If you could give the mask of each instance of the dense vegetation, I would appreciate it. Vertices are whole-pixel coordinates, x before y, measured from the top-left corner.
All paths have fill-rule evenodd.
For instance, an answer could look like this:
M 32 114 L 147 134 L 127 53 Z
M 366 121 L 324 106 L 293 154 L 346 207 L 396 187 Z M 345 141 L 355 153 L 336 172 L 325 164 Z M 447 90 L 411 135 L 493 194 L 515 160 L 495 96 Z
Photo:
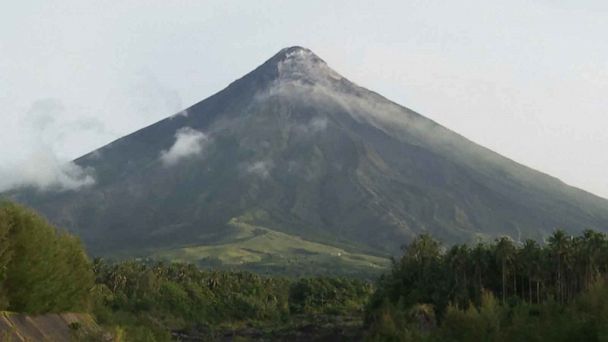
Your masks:
M 94 285 L 94 276 L 90 264 L 78 239 L 71 235 L 57 230 L 32 211 L 11 203 L 0 203 L 0 310 L 6 310 L 29 313 L 84 311 L 88 309 L 90 291 Z
M 271 336 L 279 330 L 297 329 L 297 325 L 322 316 L 345 319 L 360 318 L 365 304 L 372 292 L 371 286 L 365 282 L 351 279 L 329 278 L 308 278 L 292 279 L 276 277 L 265 277 L 246 272 L 208 271 L 200 270 L 195 265 L 136 262 L 126 262 L 110 264 L 97 260 L 94 264 L 97 282 L 103 290 L 102 301 L 95 311 L 97 318 L 104 325 L 124 325 L 133 340 L 167 340 L 169 331 L 178 331 L 207 340 L 211 338 L 221 336 L 227 332 L 251 327 L 256 329 L 257 333 Z
M 542 246 L 531 240 L 518 244 L 504 236 L 491 244 L 479 243 L 472 248 L 466 245 L 456 245 L 446 250 L 435 240 L 427 235 L 421 235 L 405 248 L 403 258 L 394 262 L 391 273 L 382 277 L 368 307 L 366 320 L 369 326 L 370 339 L 385 340 L 452 340 L 457 341 L 540 340 L 605 340 L 608 336 L 608 287 L 606 281 L 608 269 L 608 240 L 605 234 L 586 230 L 581 236 L 573 237 L 558 229 Z
M 505 237 L 472 246 L 458 245 L 446 248 L 429 236 L 421 235 L 405 248 L 400 260 L 394 260 L 391 272 L 381 277 L 375 287 L 362 280 L 331 277 L 309 277 L 305 278 L 271 277 L 245 272 L 204 270 L 189 264 L 140 261 L 106 262 L 100 259 L 90 262 L 76 238 L 51 226 L 34 212 L 14 204 L 2 203 L 0 209 L 0 309 L 29 313 L 77 311 L 91 313 L 104 328 L 122 341 L 164 341 L 184 337 L 206 340 L 234 338 L 278 340 L 315 338 L 381 341 L 509 341 L 516 340 L 537 341 L 608 340 L 608 239 L 605 234 L 588 230 L 575 238 L 558 229 L 543 246 L 532 240 L 517 243 Z M 85 336 L 83 340 L 94 341 L 96 336 Z
M 365 303 L 372 293 L 372 286 L 367 282 L 354 279 L 321 277 L 307 278 L 264 277 L 250 272 L 207 271 L 190 264 L 131 261 L 108 263 L 100 259 L 90 262 L 77 238 L 50 225 L 35 212 L 15 204 L 1 203 L 0 208 L 0 309 L 33 314 L 70 311 L 91 313 L 104 328 L 124 341 L 164 341 L 172 339 L 171 334 L 183 334 L 205 340 L 222 337 L 227 333 L 246 336 L 253 333 L 256 337 L 287 338 L 304 326 L 324 324 L 329 328 L 315 334 L 342 335 L 352 333 L 360 334 L 361 319 Z M 94 341 L 97 336 L 86 336 L 83 340 Z M 350 331 L 334 331 L 343 327 Z

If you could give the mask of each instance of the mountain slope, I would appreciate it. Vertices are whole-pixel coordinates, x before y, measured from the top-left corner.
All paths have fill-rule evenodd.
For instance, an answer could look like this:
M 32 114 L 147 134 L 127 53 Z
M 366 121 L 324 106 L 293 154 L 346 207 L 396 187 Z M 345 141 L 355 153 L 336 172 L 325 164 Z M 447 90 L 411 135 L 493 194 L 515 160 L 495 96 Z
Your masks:
M 230 225 L 238 229 L 223 241 L 215 241 L 214 244 L 189 246 L 151 252 L 151 256 L 158 259 L 194 263 L 207 267 L 213 267 L 222 266 L 232 268 L 238 268 L 265 273 L 298 276 L 310 274 L 334 275 L 338 274 L 345 275 L 366 277 L 373 274 L 377 275 L 384 271 L 389 265 L 389 259 L 357 253 L 352 253 L 339 248 L 321 243 L 307 241 L 299 237 L 236 221 L 231 219 Z
M 480 146 L 416 113 L 352 83 L 329 68 L 326 63 L 306 48 L 292 47 L 283 50 L 256 69 L 218 93 L 178 114 L 133 133 L 76 160 L 76 164 L 95 171 L 96 182 L 93 186 L 72 191 L 42 193 L 32 189 L 22 189 L 11 196 L 40 210 L 53 222 L 78 233 L 94 254 L 137 253 L 223 243 L 237 239 L 237 230 L 229 223 L 233 220 L 355 252 L 382 255 L 392 253 L 418 233 L 427 232 L 447 242 L 465 242 L 474 238 L 508 234 L 516 238 L 542 238 L 558 227 L 574 231 L 590 228 L 608 230 L 608 201 L 569 186 L 556 179 L 516 163 Z

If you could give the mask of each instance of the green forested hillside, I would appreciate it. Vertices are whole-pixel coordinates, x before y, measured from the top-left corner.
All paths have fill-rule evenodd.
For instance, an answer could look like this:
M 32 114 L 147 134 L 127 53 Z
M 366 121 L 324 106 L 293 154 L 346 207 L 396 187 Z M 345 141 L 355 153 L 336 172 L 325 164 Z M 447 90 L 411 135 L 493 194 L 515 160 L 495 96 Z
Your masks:
M 233 220 L 229 223 L 232 230 L 230 238 L 203 245 L 192 245 L 166 250 L 154 251 L 150 255 L 155 258 L 168 261 L 192 263 L 204 267 L 211 267 L 225 269 L 253 271 L 262 274 L 267 274 L 287 276 L 323 275 L 344 276 L 373 279 L 386 270 L 390 264 L 390 259 L 361 253 L 351 252 L 335 246 L 318 242 L 307 241 L 298 236 L 275 231 L 259 226 L 254 226 L 237 220 Z

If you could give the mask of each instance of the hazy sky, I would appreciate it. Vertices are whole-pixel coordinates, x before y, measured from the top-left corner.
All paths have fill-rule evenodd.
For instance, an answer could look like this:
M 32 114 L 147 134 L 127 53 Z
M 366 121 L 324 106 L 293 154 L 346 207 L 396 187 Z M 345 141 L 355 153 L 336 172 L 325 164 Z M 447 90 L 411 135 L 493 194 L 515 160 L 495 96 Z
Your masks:
M 25 171 L 47 170 L 208 97 L 265 61 L 283 47 L 297 45 L 308 47 L 342 75 L 401 104 L 411 108 L 461 134 L 512 159 L 555 176 L 571 184 L 608 198 L 608 1 L 545 0 L 535 1 L 299 1 L 77 1 L 3 1 L 0 8 L 0 179 L 20 178 Z

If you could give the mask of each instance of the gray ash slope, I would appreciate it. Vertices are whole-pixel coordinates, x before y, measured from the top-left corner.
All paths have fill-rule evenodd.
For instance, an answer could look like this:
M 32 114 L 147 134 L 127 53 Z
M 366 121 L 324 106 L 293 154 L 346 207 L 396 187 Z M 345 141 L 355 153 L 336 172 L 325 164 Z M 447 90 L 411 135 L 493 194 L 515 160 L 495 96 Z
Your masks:
M 377 94 L 352 83 L 329 68 L 326 63 L 306 48 L 292 47 L 283 50 L 253 71 L 218 93 L 188 108 L 185 115 L 177 114 L 115 141 L 74 161 L 79 165 L 95 170 L 96 184 L 74 191 L 40 192 L 24 188 L 11 196 L 41 211 L 53 222 L 79 234 L 94 254 L 126 253 L 238 239 L 229 221 L 237 220 L 317 241 L 376 254 L 392 253 L 418 233 L 427 232 L 448 243 L 470 241 L 474 238 L 508 234 L 516 239 L 541 238 L 559 227 L 573 232 L 588 229 L 608 230 L 608 201 L 567 185 L 556 179 L 516 163 L 476 144 L 428 119 Z M 195 142 L 200 150 L 171 163 L 163 162 L 163 151 L 169 151 L 175 142 L 177 133 L 185 131 L 199 133 Z

